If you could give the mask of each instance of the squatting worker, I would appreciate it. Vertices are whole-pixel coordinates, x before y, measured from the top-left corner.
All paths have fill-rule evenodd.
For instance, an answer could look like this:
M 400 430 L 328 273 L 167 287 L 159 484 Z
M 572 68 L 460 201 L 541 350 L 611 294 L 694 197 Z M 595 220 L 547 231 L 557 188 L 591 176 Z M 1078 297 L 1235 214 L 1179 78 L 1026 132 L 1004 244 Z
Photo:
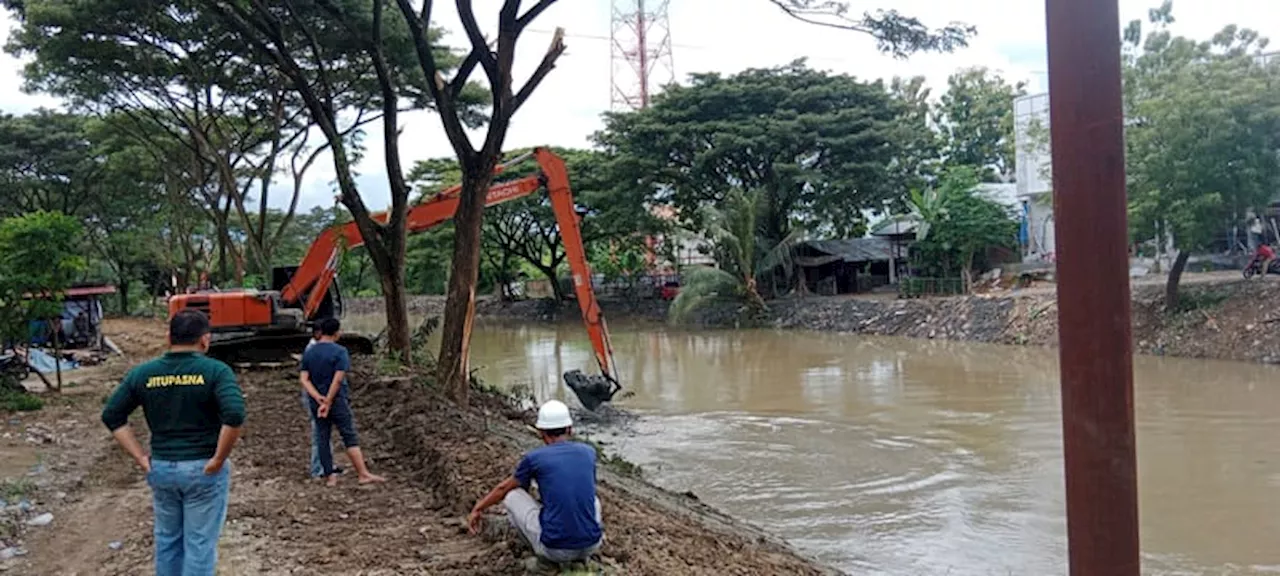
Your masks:
M 544 445 L 525 454 L 517 465 L 513 476 L 504 480 L 475 505 L 468 519 L 469 529 L 474 535 L 479 530 L 483 511 L 500 501 L 504 504 L 510 521 L 531 545 L 536 555 L 548 561 L 559 563 L 585 560 L 599 550 L 603 536 L 600 505 L 596 492 L 596 451 L 590 445 L 570 440 L 573 422 L 568 407 L 562 402 L 551 400 L 540 406 L 536 424 Z M 526 491 L 535 480 L 542 499 L 541 505 Z
M 131 369 L 110 398 L 102 413 L 102 422 L 111 430 L 116 440 L 146 473 L 147 482 L 153 493 L 155 556 L 156 576 L 214 576 L 217 563 L 217 545 L 227 512 L 231 466 L 227 459 L 238 439 L 245 416 L 244 399 L 233 372 L 225 363 L 204 356 L 210 344 L 209 320 L 202 312 L 187 309 L 175 315 L 169 323 L 169 350 L 164 355 Z M 151 456 L 144 451 L 128 422 L 129 415 L 141 405 L 150 433 Z

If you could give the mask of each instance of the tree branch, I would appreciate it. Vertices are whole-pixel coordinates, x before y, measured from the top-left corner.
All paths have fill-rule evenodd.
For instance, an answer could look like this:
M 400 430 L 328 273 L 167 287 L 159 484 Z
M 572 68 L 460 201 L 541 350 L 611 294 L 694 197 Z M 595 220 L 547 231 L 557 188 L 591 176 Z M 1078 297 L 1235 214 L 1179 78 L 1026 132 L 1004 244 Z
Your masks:
M 457 9 L 464 28 L 472 46 L 471 54 L 476 55 L 491 84 L 496 86 L 499 81 L 499 70 L 498 63 L 489 48 L 488 43 L 485 39 L 476 20 L 471 0 L 457 0 Z
M 538 86 L 555 67 L 556 60 L 564 53 L 566 47 L 563 41 L 564 29 L 557 27 L 549 47 L 542 60 L 531 76 L 515 95 L 508 116 L 513 115 L 527 100 Z
M 447 84 L 443 79 L 427 39 L 426 20 L 416 15 L 409 0 L 396 0 L 408 26 L 414 43 L 416 55 L 433 99 L 452 147 L 462 166 L 470 163 L 477 153 L 467 136 L 458 113 L 456 106 L 447 89 Z M 424 14 L 429 15 L 427 8 L 430 4 L 429 0 L 424 6 Z
M 544 11 L 557 1 L 555 0 L 541 0 L 518 18 L 516 22 L 518 31 L 522 31 L 526 27 Z
M 398 146 L 399 130 L 397 117 L 398 95 L 394 85 L 382 50 L 383 32 L 382 14 L 385 0 L 373 0 L 372 40 L 367 49 L 373 62 L 379 86 L 383 96 L 383 125 L 386 169 L 392 194 L 392 207 L 388 221 L 389 228 L 399 231 L 400 236 L 394 242 L 403 243 L 403 225 L 409 194 L 409 188 L 405 180 Z

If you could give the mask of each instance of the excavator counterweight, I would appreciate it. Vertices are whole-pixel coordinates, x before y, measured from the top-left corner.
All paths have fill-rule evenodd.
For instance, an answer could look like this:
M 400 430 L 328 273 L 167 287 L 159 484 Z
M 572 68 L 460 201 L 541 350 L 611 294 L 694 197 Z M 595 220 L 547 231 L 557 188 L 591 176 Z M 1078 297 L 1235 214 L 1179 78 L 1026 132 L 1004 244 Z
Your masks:
M 365 243 L 354 222 L 327 228 L 316 237 L 299 266 L 274 269 L 271 288 L 263 290 L 204 291 L 170 297 L 169 317 L 186 308 L 198 308 L 208 314 L 215 337 L 209 355 L 231 361 L 241 360 L 256 361 L 281 360 L 304 349 L 310 337 L 309 327 L 321 318 L 343 316 L 343 298 L 337 280 L 338 266 L 344 251 Z M 541 169 L 539 174 L 494 184 L 487 192 L 485 206 L 491 206 L 529 195 L 543 187 L 547 190 L 564 245 L 577 299 L 601 375 L 586 375 L 576 370 L 565 374 L 566 382 L 590 410 L 611 399 L 619 389 L 607 328 L 592 286 L 591 276 L 564 161 L 547 148 L 537 148 L 531 153 Z M 452 218 L 458 208 L 460 188 L 456 186 L 432 196 L 407 211 L 405 228 L 410 234 L 427 230 Z M 372 339 L 360 334 L 344 335 L 343 343 L 354 353 L 367 354 L 373 351 Z M 495 169 L 497 174 L 525 159 L 525 155 Z M 373 215 L 377 222 L 387 222 L 387 212 Z

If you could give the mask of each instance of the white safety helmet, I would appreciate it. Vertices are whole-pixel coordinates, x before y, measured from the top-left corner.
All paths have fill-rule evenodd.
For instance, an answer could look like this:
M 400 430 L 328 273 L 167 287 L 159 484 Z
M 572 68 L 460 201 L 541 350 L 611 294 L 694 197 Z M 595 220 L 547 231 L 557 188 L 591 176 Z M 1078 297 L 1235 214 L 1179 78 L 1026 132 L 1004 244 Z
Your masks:
M 573 424 L 569 409 L 564 403 L 557 400 L 549 400 L 539 408 L 536 424 L 536 428 L 543 430 L 552 430 L 568 428 Z

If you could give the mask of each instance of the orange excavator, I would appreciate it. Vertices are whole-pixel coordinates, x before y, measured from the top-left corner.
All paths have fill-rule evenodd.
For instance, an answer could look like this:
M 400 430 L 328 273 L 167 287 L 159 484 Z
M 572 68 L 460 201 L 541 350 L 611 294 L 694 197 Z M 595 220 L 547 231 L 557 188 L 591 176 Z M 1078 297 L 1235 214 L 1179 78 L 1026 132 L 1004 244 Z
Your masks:
M 209 355 L 230 361 L 277 359 L 303 350 L 311 335 L 309 329 L 317 319 L 342 316 L 343 302 L 337 279 L 337 267 L 344 250 L 360 246 L 364 241 L 354 222 L 326 229 L 315 239 L 299 266 L 273 269 L 272 290 L 205 291 L 172 296 L 169 301 L 169 316 L 189 307 L 201 310 L 209 316 L 214 336 Z M 605 320 L 593 290 L 589 268 L 564 160 L 547 148 L 539 148 L 495 168 L 495 174 L 532 156 L 541 168 L 538 174 L 495 184 L 487 192 L 486 207 L 526 196 L 546 187 L 566 250 L 578 302 L 602 377 L 585 376 L 577 370 L 565 374 L 566 381 L 592 411 L 599 404 L 583 397 L 582 389 L 595 398 L 611 398 L 619 389 Z M 452 218 L 458 208 L 460 187 L 456 186 L 432 196 L 407 211 L 406 227 L 409 234 L 426 230 Z M 354 353 L 372 353 L 373 341 L 361 334 L 344 334 L 341 343 Z M 375 221 L 386 222 L 387 213 L 374 214 Z

